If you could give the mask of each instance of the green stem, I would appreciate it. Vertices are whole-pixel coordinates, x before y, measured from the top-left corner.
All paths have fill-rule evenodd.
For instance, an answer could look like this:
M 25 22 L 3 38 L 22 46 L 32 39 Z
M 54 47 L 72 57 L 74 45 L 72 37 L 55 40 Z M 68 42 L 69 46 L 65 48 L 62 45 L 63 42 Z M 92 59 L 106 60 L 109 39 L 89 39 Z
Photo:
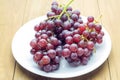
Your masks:
M 63 11 L 61 13 L 58 18 L 59 20 L 61 17 L 64 13 L 68 7 L 74 0 L 70 0 L 64 7 Z

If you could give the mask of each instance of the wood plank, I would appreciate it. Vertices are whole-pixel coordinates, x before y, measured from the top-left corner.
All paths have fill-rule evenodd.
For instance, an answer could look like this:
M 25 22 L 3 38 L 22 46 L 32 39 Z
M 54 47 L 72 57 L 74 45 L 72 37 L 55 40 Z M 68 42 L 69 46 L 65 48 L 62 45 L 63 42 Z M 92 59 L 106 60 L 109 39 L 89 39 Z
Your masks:
M 50 11 L 50 4 L 52 0 L 38 0 L 32 1 L 34 0 L 28 0 L 26 5 L 24 17 L 23 22 L 24 23 L 36 17 L 46 14 L 49 9 Z M 82 0 L 80 1 L 76 0 L 70 5 L 75 9 L 77 9 L 81 11 L 81 15 L 87 16 L 91 15 L 95 15 L 93 16 L 96 17 L 100 15 L 99 8 L 97 0 L 92 0 L 88 2 L 88 0 Z M 65 79 L 62 80 L 74 80 L 72 79 L 77 80 L 110 80 L 109 72 L 108 67 L 108 62 L 104 62 L 106 63 L 101 66 L 101 67 L 94 71 L 89 74 L 88 74 L 84 76 L 79 77 L 75 78 Z M 17 64 L 15 73 L 14 80 L 40 80 L 38 79 L 45 80 L 57 80 L 55 79 L 47 78 L 39 76 L 33 74 L 28 71 L 27 71 L 22 68 Z M 65 1 L 60 0 L 59 4 L 60 3 L 62 3 Z M 67 2 L 66 0 L 65 2 Z
M 99 4 L 101 8 L 100 9 L 103 15 L 103 17 L 102 21 L 105 27 L 108 31 L 111 37 L 112 41 L 112 49 L 109 59 L 109 63 L 111 75 L 111 80 L 119 80 L 120 78 L 120 66 L 119 61 L 120 53 L 119 55 L 120 51 L 118 43 L 119 45 L 120 43 L 120 37 L 119 35 L 120 29 L 119 25 L 120 27 L 120 21 L 119 23 L 120 19 L 120 13 L 119 15 L 120 11 L 120 7 L 119 9 L 120 4 L 120 0 L 99 0 Z
M 12 1 L 6 0 L 0 0 L 0 74 L 1 72 L 0 76 L 0 80 L 12 80 L 12 79 L 14 75 L 14 73 L 15 61 L 12 55 L 11 46 L 11 44 L 13 36 L 18 28 L 18 26 L 19 28 L 22 22 L 22 17 L 23 19 L 22 15 L 24 14 L 22 14 L 24 11 L 24 7 L 25 3 L 22 1 L 18 3 L 17 0 L 10 0 Z

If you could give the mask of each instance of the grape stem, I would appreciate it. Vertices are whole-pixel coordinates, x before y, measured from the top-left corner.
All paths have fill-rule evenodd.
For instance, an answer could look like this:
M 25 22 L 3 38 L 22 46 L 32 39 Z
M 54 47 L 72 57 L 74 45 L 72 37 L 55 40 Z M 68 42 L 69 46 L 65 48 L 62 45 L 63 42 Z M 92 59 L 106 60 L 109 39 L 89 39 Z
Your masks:
M 99 23 L 100 19 L 102 18 L 102 14 L 93 22 L 98 23 Z
M 64 13 L 65 11 L 66 13 L 66 10 L 68 7 L 74 0 L 70 0 L 64 7 L 63 11 L 61 13 L 58 17 L 59 20 Z

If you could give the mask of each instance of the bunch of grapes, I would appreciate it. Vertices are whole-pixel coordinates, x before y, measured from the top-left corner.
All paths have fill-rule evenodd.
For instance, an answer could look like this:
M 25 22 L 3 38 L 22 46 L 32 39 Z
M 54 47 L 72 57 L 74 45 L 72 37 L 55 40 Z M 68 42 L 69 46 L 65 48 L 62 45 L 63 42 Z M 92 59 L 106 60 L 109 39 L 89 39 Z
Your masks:
M 95 49 L 95 45 L 96 43 L 100 44 L 102 43 L 102 39 L 104 35 L 104 33 L 102 30 L 102 26 L 95 21 L 93 16 L 88 16 L 87 18 L 87 22 L 85 23 L 82 18 L 80 14 L 80 11 L 71 9 L 73 8 L 68 5 L 74 0 L 70 0 L 70 1 L 67 5 L 63 6 L 58 5 L 58 3 L 57 2 L 53 2 L 51 5 L 51 11 L 47 13 L 47 19 L 34 27 L 35 32 L 36 31 L 35 35 L 35 39 L 33 39 L 30 43 L 31 48 L 32 46 L 31 53 L 33 54 L 33 58 L 35 62 L 39 65 L 40 69 L 46 72 L 50 72 L 59 69 L 59 68 L 61 57 L 65 57 L 63 58 L 72 66 L 86 65 L 90 58 L 90 57 Z

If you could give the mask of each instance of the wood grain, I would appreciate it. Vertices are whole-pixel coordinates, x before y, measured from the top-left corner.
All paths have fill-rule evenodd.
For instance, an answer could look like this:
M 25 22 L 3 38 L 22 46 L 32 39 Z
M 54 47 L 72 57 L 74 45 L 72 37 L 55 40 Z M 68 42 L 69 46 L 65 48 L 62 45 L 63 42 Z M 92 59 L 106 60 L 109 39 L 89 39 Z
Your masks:
M 119 61 L 120 57 L 119 59 L 120 55 L 120 46 L 119 48 L 120 40 L 119 42 L 120 38 L 120 34 L 119 36 L 120 32 L 120 26 L 119 28 L 120 24 L 120 17 L 119 12 L 120 14 L 120 8 L 117 8 L 120 6 L 120 2 L 119 0 L 113 1 L 115 0 L 104 0 L 106 1 L 102 0 L 99 0 L 100 10 L 103 15 L 103 17 L 102 21 L 105 27 L 109 33 L 111 37 L 112 41 L 112 49 L 111 54 L 109 58 L 109 63 L 111 78 L 111 80 L 119 80 L 120 78 L 120 66 Z
M 0 80 L 120 80 L 120 63 L 119 65 L 120 57 L 120 51 L 119 47 L 120 41 L 119 43 L 120 38 L 119 34 L 120 34 L 120 10 L 120 0 L 76 0 L 70 5 L 75 9 L 77 9 L 81 11 L 81 15 L 87 16 L 92 15 L 95 17 L 98 17 L 101 13 L 103 16 L 101 22 L 106 29 L 109 33 L 111 37 L 112 43 L 112 50 L 110 55 L 107 61 L 101 66 L 96 70 L 83 76 L 78 77 L 74 78 L 64 79 L 57 79 L 47 78 L 40 76 L 34 74 L 24 69 L 17 63 L 15 61 L 12 55 L 11 46 L 12 39 L 16 31 L 25 23 L 30 20 L 35 18 L 46 14 L 50 9 L 51 2 L 55 0 L 0 0 Z M 65 3 L 69 0 L 56 0 L 60 3 Z

